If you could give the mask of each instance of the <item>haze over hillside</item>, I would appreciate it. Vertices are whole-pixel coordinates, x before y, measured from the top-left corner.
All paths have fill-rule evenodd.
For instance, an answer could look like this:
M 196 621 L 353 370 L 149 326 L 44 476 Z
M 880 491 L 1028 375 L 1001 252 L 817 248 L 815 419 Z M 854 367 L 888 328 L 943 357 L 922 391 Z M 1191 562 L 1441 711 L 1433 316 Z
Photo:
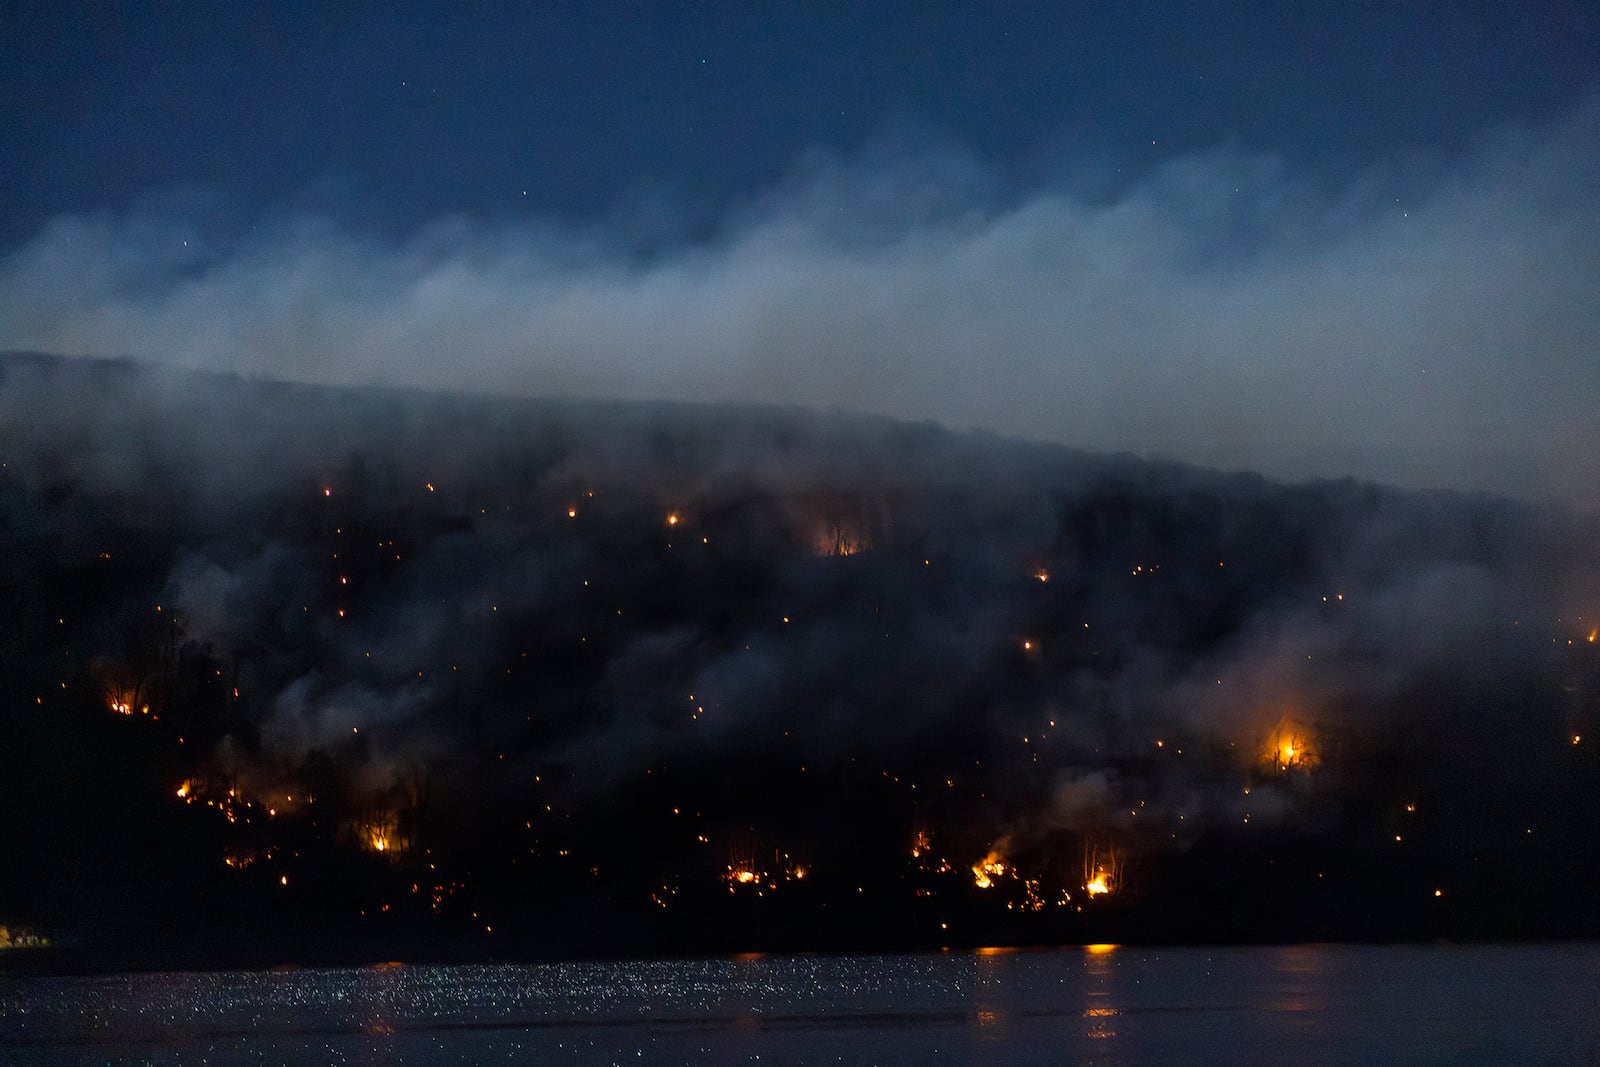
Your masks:
M 1123 939 L 1568 934 L 1597 932 L 1587 893 L 1600 867 L 1590 828 L 1600 803 L 1600 539 L 1593 521 L 1560 508 L 1485 496 L 1407 493 L 1349 480 L 1293 484 L 882 419 L 781 408 L 524 400 L 266 381 L 14 352 L 0 357 L 0 597 L 14 608 L 0 639 L 7 772 L 0 785 L 0 921 L 39 930 L 96 962 L 509 954 Z
M 887 134 L 871 148 L 804 152 L 689 227 L 672 199 L 573 220 L 529 209 L 426 215 L 394 228 L 373 226 L 347 205 L 292 210 L 187 187 L 117 206 L 52 214 L 0 251 L 0 347 L 125 354 L 173 365 L 340 385 L 384 384 L 497 393 L 836 407 L 1294 478 L 1355 476 L 1420 489 L 1440 487 L 1600 505 L 1595 495 L 1600 283 L 1600 155 L 1594 146 L 1600 98 L 1591 92 L 1538 119 L 1478 128 L 1438 159 L 1393 152 L 1329 170 L 1220 140 L 1095 175 L 1077 157 L 1020 186 L 957 145 Z

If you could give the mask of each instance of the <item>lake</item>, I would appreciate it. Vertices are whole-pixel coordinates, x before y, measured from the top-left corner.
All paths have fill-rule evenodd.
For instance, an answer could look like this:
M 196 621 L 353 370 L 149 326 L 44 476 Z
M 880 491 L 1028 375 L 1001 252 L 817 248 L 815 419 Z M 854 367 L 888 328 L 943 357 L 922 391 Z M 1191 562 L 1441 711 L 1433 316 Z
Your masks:
M 450 966 L 388 965 L 365 968 L 0 979 L 0 1063 L 310 1064 L 549 1063 L 956 1063 L 1117 1065 L 1150 1063 L 1435 1064 L 1600 1064 L 1600 947 L 1591 943 L 1523 946 L 1314 946 L 1162 949 L 1113 947 L 863 956 L 758 956 L 727 959 Z

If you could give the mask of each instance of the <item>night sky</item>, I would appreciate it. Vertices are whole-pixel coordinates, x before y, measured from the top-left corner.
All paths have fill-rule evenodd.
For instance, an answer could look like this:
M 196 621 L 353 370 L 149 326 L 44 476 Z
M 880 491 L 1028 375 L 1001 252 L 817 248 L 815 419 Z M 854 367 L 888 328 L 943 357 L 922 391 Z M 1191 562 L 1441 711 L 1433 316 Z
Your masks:
M 522 12 L 399 5 L 5 4 L 0 21 L 0 347 L 139 358 L 303 380 L 427 385 L 516 394 L 763 401 L 865 411 L 1290 477 L 1340 475 L 1594 502 L 1600 270 L 1600 16 L 1580 2 L 1528 4 L 1098 5 L 543 5 Z

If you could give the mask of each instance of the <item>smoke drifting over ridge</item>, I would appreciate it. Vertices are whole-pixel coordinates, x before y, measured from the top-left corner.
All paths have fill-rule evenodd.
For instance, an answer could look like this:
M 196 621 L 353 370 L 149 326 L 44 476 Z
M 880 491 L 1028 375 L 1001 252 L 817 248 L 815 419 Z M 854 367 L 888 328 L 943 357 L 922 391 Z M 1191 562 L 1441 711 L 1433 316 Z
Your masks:
M 942 856 L 929 884 L 986 893 L 1018 869 L 1043 886 L 1077 894 L 1091 879 L 1059 873 L 1063 855 L 1104 851 L 1129 865 L 1125 892 L 1175 893 L 1160 872 L 1237 834 L 1306 835 L 1349 869 L 1379 840 L 1430 848 L 1405 878 L 1449 879 L 1537 826 L 1541 851 L 1515 860 L 1568 874 L 1587 869 L 1579 831 L 1592 807 L 1593 738 L 1600 733 L 1600 541 L 1592 522 L 1557 509 L 1481 497 L 1408 494 L 1348 481 L 1292 485 L 876 419 L 783 410 L 505 400 L 261 383 L 118 364 L 11 355 L 0 368 L 0 510 L 9 548 L 0 588 L 23 621 L 0 648 L 12 680 L 13 730 L 157 715 L 116 739 L 115 765 L 136 767 L 157 811 L 228 793 L 229 856 L 276 872 L 274 827 L 309 817 L 325 845 L 378 840 L 404 884 L 426 869 L 468 869 L 502 910 L 526 891 L 516 860 L 606 869 L 621 900 L 647 900 L 627 879 L 719 893 L 752 854 L 802 855 L 813 884 L 846 893 L 871 880 L 854 856 Z M 7 808 L 57 818 L 37 797 L 80 773 L 38 749 Z M 1385 822 L 1418 800 L 1433 838 Z M 237 796 L 279 805 L 262 830 Z M 72 849 L 76 827 L 39 853 Z M 0 895 L 27 901 L 14 873 Z M 164 755 L 131 761 L 131 743 Z
M 1600 287 L 1600 155 L 1593 140 L 1600 106 L 1592 97 L 1548 129 L 1501 131 L 1461 158 L 1400 162 L 1337 188 L 1229 148 L 1169 161 L 1135 180 L 1015 192 L 956 152 L 879 153 L 857 160 L 807 159 L 788 183 L 737 209 L 705 240 L 643 248 L 629 234 L 674 227 L 636 220 L 582 229 L 523 221 L 446 219 L 399 239 L 376 237 L 326 217 L 227 219 L 201 201 L 106 216 L 61 218 L 0 259 L 0 346 L 80 353 L 124 353 L 177 364 L 322 382 L 438 386 L 493 393 L 780 403 L 857 410 L 1288 477 L 1355 475 L 1413 487 L 1450 486 L 1594 503 L 1600 316 L 1591 297 Z

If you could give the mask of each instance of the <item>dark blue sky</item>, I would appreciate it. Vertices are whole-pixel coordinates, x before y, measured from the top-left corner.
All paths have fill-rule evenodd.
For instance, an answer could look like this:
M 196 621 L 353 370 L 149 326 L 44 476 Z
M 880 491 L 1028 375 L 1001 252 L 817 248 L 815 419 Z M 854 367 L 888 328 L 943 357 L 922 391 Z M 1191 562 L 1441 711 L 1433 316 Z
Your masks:
M 299 379 L 544 394 L 771 402 L 862 410 L 1289 477 L 1341 476 L 1600 501 L 1600 38 L 1600 7 L 1576 0 L 1501 3 L 709 4 L 69 4 L 0 1 L 0 347 L 141 358 Z
M 295 205 L 404 226 L 446 213 L 591 216 L 644 196 L 701 220 L 779 179 L 810 149 L 852 154 L 880 138 L 911 136 L 958 149 L 980 159 L 1001 181 L 1025 188 L 1056 183 L 1090 158 L 1128 173 L 1170 156 L 1222 144 L 1270 151 L 1333 178 L 1382 157 L 1456 147 L 1498 123 L 1546 119 L 1596 83 L 1600 17 L 1592 3 L 1371 3 L 827 4 L 70 4 L 6 2 L 0 80 L 4 151 L 0 165 L 0 236 L 14 242 L 60 212 L 118 208 L 174 187 L 203 186 L 250 210 Z

